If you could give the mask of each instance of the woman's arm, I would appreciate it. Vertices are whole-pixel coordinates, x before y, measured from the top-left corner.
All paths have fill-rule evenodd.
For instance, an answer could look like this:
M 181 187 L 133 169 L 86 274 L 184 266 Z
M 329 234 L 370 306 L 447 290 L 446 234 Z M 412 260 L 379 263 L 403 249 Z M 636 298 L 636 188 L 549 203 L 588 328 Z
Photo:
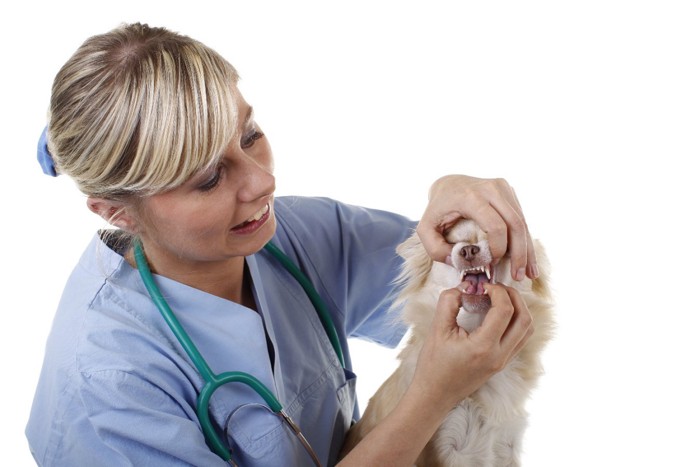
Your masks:
M 460 304 L 460 293 L 456 288 L 443 292 L 439 300 L 431 332 L 420 354 L 414 378 L 408 390 L 393 412 L 379 423 L 338 465 L 343 467 L 356 466 L 411 466 L 448 413 L 455 405 L 478 389 L 494 374 L 502 369 L 523 346 L 533 331 L 529 310 L 515 290 L 501 285 L 486 284 L 487 293 L 491 296 L 492 306 L 481 327 L 469 334 L 455 323 Z

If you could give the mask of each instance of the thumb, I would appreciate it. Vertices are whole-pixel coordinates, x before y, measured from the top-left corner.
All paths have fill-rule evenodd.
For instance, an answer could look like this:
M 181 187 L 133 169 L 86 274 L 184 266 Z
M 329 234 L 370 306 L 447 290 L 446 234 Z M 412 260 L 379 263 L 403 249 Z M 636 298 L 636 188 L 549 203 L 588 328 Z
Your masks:
M 452 247 L 445 239 L 443 235 L 433 227 L 421 221 L 416 228 L 416 232 L 428 254 L 434 261 L 445 262 L 447 256 L 451 254 Z
M 457 288 L 452 288 L 443 291 L 440 295 L 434 319 L 434 326 L 438 331 L 448 333 L 454 331 L 455 328 L 459 328 L 456 321 L 459 310 L 461 306 L 461 293 Z

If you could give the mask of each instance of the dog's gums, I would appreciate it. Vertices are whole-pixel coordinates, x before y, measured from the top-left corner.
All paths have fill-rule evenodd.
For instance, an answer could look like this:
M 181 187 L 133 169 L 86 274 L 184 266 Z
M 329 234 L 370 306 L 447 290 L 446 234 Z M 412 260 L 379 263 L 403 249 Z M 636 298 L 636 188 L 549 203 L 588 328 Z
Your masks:
M 483 279 L 478 286 L 478 290 L 472 290 L 476 287 L 467 281 L 462 283 L 457 287 L 461 292 L 461 305 L 464 312 L 471 313 L 484 314 L 488 312 L 491 307 L 491 300 L 483 286 L 486 276 L 485 274 L 479 274 Z M 476 327 L 482 323 L 480 321 L 469 324 L 467 330 L 471 331 Z M 474 277 L 477 275 L 469 275 L 468 277 Z
M 492 266 L 486 265 L 461 271 L 460 277 L 461 281 L 459 289 L 462 293 L 461 300 L 464 311 L 471 313 L 485 313 L 491 308 L 491 301 L 484 286 L 485 283 L 495 283 L 495 277 L 492 271 Z
M 468 269 L 462 270 L 460 276 L 460 281 L 468 284 L 463 293 L 470 294 L 475 294 L 480 295 L 484 293 L 483 284 L 487 282 L 496 283 L 492 280 L 493 276 L 491 265 L 481 266 Z

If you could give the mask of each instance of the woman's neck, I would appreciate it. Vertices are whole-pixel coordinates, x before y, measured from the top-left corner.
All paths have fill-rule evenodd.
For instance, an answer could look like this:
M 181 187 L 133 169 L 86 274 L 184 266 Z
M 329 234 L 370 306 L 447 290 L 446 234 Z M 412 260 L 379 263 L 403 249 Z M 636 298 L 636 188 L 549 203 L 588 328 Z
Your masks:
M 149 249 L 144 245 L 147 261 L 152 272 L 213 295 L 241 304 L 255 310 L 255 302 L 253 297 L 251 281 L 245 265 L 245 257 L 236 257 L 221 261 L 193 262 L 171 257 L 167 255 L 159 254 L 157 250 Z M 137 268 L 132 248 L 123 256 L 132 267 Z

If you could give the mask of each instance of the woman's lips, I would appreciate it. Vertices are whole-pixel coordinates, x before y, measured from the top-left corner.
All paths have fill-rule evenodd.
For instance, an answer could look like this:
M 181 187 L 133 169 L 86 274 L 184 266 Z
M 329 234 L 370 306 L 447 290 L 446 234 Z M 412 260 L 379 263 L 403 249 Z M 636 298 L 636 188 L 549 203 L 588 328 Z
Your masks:
M 267 222 L 270 216 L 270 204 L 268 203 L 248 219 L 242 223 L 235 226 L 230 230 L 237 234 L 248 234 L 254 232 Z

